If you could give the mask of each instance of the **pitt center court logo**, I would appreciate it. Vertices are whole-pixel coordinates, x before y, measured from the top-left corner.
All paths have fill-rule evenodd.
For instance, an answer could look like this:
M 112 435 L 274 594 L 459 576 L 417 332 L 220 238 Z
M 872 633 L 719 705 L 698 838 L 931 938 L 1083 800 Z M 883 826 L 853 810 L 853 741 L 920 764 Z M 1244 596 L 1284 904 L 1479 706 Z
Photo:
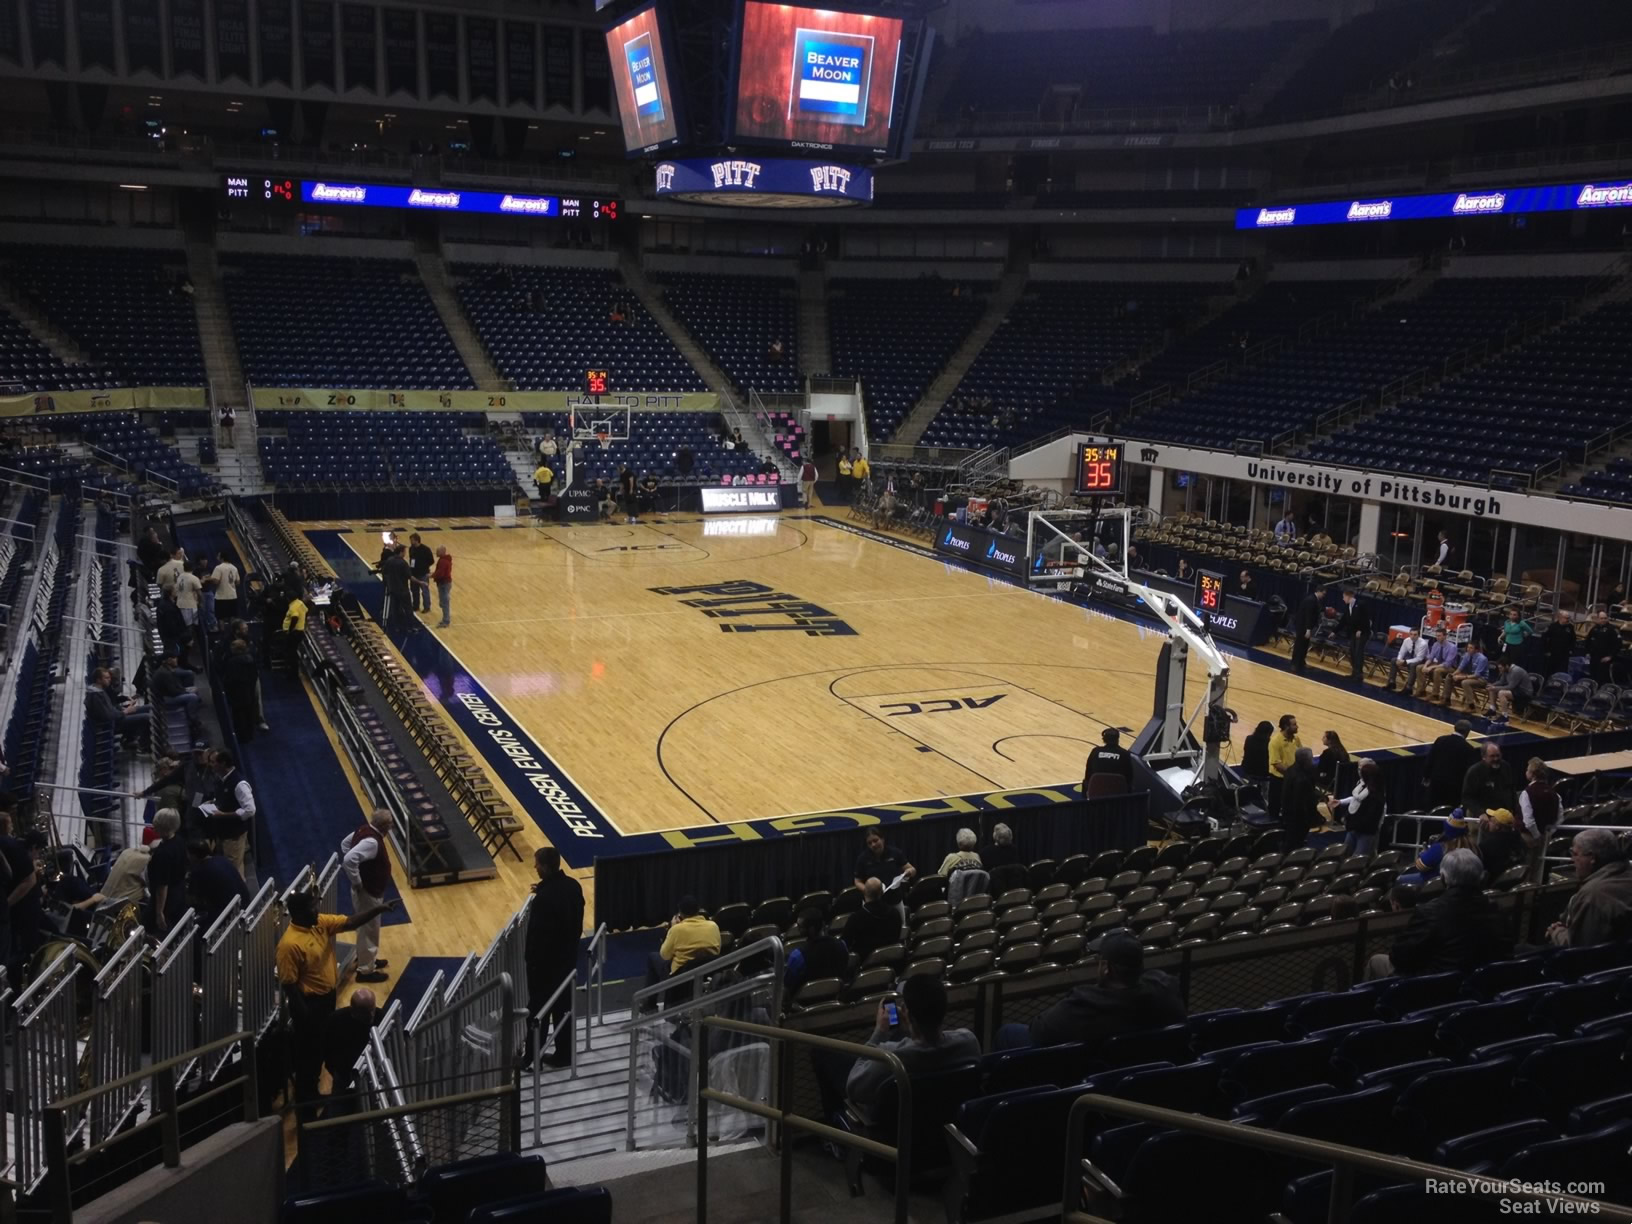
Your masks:
M 648 588 L 653 594 L 671 596 L 688 595 L 697 597 L 681 600 L 683 605 L 701 610 L 706 617 L 721 621 L 720 630 L 726 633 L 751 633 L 771 631 L 800 631 L 810 636 L 856 636 L 857 631 L 828 610 L 791 594 L 779 592 L 764 584 L 743 580 L 729 580 L 721 583 L 691 586 Z

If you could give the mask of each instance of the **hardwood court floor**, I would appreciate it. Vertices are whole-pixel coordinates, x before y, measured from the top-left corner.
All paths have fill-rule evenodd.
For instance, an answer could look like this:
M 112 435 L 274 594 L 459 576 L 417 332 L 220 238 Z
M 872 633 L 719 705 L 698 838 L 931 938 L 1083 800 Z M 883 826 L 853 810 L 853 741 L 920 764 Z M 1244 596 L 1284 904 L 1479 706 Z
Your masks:
M 1078 780 L 1085 755 L 1106 725 L 1138 729 L 1149 715 L 1160 634 L 788 512 L 774 519 L 672 517 L 639 524 L 498 529 L 488 519 L 438 523 L 426 542 L 449 547 L 455 558 L 453 625 L 437 637 L 624 834 Z M 1332 728 L 1352 750 L 1425 742 L 1444 731 L 1443 721 L 1242 659 L 1233 659 L 1229 703 L 1238 713 L 1237 744 L 1259 719 L 1297 714 L 1308 744 Z M 366 562 L 376 559 L 379 523 L 353 523 L 346 539 Z M 1190 703 L 1199 701 L 1205 676 L 1192 664 Z

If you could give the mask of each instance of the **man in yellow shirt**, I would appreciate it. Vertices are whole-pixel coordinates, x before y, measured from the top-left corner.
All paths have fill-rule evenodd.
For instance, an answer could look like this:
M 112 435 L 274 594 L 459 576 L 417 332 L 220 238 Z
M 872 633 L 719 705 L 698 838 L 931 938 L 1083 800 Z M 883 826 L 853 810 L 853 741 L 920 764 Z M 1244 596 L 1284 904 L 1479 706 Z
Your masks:
M 864 487 L 870 475 L 870 465 L 867 459 L 857 450 L 851 461 L 851 472 L 853 481 L 858 489 Z
M 657 985 L 669 977 L 682 972 L 700 958 L 717 956 L 721 949 L 721 936 L 719 926 L 705 915 L 695 898 L 689 895 L 682 898 L 659 951 L 648 956 L 647 985 Z
M 301 595 L 297 594 L 289 602 L 281 625 L 284 635 L 284 644 L 287 651 L 288 666 L 292 675 L 299 677 L 299 645 L 305 635 L 309 607 Z
M 1270 779 L 1266 801 L 1269 815 L 1275 819 L 1279 818 L 1283 779 L 1286 773 L 1294 764 L 1298 749 L 1302 747 L 1298 734 L 1298 722 L 1293 714 L 1285 714 L 1279 719 L 1278 730 L 1269 738 L 1268 753 Z
M 295 1081 L 295 1100 L 306 1107 L 317 1100 L 323 1052 L 323 1033 L 327 1021 L 335 1010 L 338 973 L 335 938 L 339 933 L 353 930 L 398 906 L 394 899 L 348 917 L 319 913 L 316 899 L 307 892 L 295 892 L 289 899 L 289 926 L 280 939 L 276 951 L 276 962 L 290 1021 L 290 1045 Z
M 852 461 L 847 453 L 841 451 L 837 464 L 837 480 L 838 492 L 841 503 L 848 503 L 851 499 L 851 494 L 853 487 L 852 475 L 853 471 Z

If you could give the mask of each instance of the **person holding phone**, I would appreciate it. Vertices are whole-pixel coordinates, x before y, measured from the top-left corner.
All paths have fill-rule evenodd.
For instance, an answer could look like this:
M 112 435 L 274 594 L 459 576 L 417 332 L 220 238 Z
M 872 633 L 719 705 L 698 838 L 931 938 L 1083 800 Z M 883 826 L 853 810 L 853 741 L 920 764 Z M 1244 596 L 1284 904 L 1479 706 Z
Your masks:
M 905 980 L 899 996 L 886 996 L 877 1007 L 874 1030 L 865 1044 L 897 1055 L 909 1076 L 950 1068 L 980 1059 L 981 1049 L 975 1034 L 966 1028 L 942 1030 L 948 1005 L 945 985 L 938 976 L 916 975 Z M 843 1097 L 850 1112 L 867 1124 L 873 1122 L 875 1102 L 884 1086 L 892 1081 L 892 1071 L 885 1062 L 857 1058 L 845 1074 Z

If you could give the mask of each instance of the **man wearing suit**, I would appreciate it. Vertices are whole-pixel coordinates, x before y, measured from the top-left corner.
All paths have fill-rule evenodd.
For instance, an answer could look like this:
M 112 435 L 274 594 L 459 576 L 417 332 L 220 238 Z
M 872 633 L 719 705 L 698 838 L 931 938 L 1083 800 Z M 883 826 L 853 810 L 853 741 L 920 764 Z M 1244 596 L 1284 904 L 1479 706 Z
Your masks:
M 1430 747 L 1422 784 L 1429 790 L 1429 806 L 1435 808 L 1455 805 L 1461 801 L 1464 780 L 1468 771 L 1479 758 L 1479 751 L 1466 739 L 1471 731 L 1471 723 L 1466 719 L 1456 722 L 1453 732 L 1438 737 Z
M 1301 675 L 1306 670 L 1306 659 L 1314 630 L 1321 624 L 1324 616 L 1323 605 L 1326 589 L 1325 585 L 1318 585 L 1301 599 L 1293 613 L 1291 626 L 1293 635 L 1292 662 L 1293 671 Z
M 1351 589 L 1343 591 L 1344 609 L 1338 627 L 1338 633 L 1347 646 L 1351 670 L 1351 679 L 1358 682 L 1363 681 L 1363 666 L 1371 629 L 1369 611 L 1359 603 L 1356 592 Z
M 562 870 L 560 852 L 553 847 L 542 847 L 535 852 L 535 869 L 539 878 L 527 919 L 525 957 L 530 1018 L 524 1062 L 530 1066 L 535 1055 L 542 1057 L 546 1066 L 563 1067 L 570 1065 L 573 1046 L 570 992 L 563 992 L 545 1016 L 541 1010 L 569 973 L 575 972 L 583 929 L 584 897 L 578 881 Z M 562 1025 L 551 1055 L 542 1055 L 548 1034 L 558 1023 Z

